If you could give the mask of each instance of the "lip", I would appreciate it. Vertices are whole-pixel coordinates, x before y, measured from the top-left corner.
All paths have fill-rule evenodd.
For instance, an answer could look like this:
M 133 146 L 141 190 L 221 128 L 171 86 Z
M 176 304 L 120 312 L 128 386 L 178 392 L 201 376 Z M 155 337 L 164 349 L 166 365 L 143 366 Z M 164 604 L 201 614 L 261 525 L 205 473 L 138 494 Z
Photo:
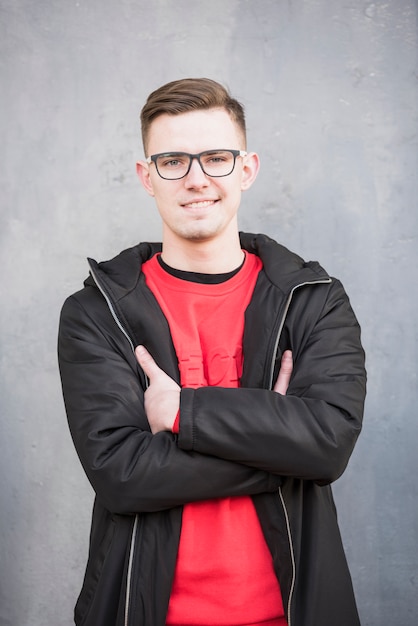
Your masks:
M 219 199 L 209 198 L 207 199 L 193 199 L 187 202 L 181 203 L 181 206 L 186 209 L 193 210 L 204 210 L 213 206 L 218 202 Z

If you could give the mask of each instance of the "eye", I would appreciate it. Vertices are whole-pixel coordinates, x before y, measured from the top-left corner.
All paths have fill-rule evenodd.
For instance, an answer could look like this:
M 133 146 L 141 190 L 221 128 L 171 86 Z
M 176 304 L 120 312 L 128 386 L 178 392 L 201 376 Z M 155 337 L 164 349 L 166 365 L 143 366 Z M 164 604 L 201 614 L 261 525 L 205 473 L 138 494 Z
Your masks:
M 231 158 L 231 153 L 224 151 L 214 151 L 212 152 L 206 153 L 202 156 L 204 163 L 216 165 L 218 164 L 222 164 L 229 161 Z
M 158 166 L 164 168 L 172 169 L 176 168 L 183 167 L 188 164 L 188 160 L 186 156 L 179 154 L 169 154 L 158 157 Z

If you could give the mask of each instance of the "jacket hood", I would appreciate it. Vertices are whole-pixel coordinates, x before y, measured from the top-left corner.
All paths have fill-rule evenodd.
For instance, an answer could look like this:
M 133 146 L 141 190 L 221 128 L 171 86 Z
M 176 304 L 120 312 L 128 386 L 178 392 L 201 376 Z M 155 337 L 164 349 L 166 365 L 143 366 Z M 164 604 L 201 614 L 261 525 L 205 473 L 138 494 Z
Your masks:
M 259 256 L 263 263 L 264 270 L 269 280 L 285 294 L 289 292 L 296 285 L 301 283 L 327 279 L 328 275 L 318 262 L 306 261 L 296 254 L 266 235 L 258 234 L 240 233 L 240 239 L 242 248 Z
M 260 257 L 263 263 L 264 270 L 269 280 L 284 293 L 288 293 L 296 284 L 330 278 L 324 269 L 316 262 L 306 262 L 299 256 L 266 235 L 240 232 L 241 245 L 243 249 Z M 134 289 L 140 280 L 142 264 L 148 260 L 154 255 L 162 251 L 162 244 L 158 242 L 145 242 L 125 250 L 110 260 L 98 263 L 89 257 L 88 261 L 91 269 L 97 276 L 102 276 L 116 299 L 122 298 Z M 85 286 L 93 286 L 95 282 L 90 275 L 84 282 Z

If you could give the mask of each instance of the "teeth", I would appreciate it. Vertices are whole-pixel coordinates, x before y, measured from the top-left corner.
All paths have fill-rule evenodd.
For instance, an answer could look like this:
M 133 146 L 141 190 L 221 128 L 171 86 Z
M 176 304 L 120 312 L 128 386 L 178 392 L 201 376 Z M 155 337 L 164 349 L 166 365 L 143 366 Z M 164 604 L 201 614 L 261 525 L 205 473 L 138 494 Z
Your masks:
M 210 200 L 206 201 L 189 203 L 186 205 L 185 206 L 192 208 L 204 208 L 209 206 L 213 204 L 213 201 L 208 201 Z

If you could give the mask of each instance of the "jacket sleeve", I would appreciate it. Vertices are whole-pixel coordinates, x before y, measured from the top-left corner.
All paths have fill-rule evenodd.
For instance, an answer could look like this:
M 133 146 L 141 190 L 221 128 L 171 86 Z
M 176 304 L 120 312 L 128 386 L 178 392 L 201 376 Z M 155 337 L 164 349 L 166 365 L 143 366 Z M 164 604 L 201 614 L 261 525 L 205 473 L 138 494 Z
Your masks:
M 323 484 L 336 480 L 344 471 L 361 428 L 366 386 L 363 351 L 360 340 L 360 328 L 341 284 L 334 280 L 330 286 L 305 287 L 294 297 L 284 329 L 289 348 L 293 351 L 294 369 L 286 397 L 267 389 L 246 388 L 232 389 L 206 387 L 195 390 L 187 388 L 181 391 L 179 444 L 183 449 L 213 455 L 281 475 L 310 480 Z
M 64 400 L 71 434 L 82 465 L 93 488 L 103 505 L 114 513 L 127 514 L 162 510 L 193 501 L 228 496 L 259 493 L 276 489 L 280 483 L 278 478 L 258 469 L 194 451 L 183 450 L 178 447 L 176 435 L 167 432 L 151 435 L 143 404 L 143 387 L 140 379 L 142 375 L 128 341 L 118 329 L 106 306 L 96 306 L 102 296 L 93 294 L 94 307 L 90 307 L 84 293 L 81 297 L 75 295 L 66 300 L 61 313 L 58 343 L 58 355 Z

